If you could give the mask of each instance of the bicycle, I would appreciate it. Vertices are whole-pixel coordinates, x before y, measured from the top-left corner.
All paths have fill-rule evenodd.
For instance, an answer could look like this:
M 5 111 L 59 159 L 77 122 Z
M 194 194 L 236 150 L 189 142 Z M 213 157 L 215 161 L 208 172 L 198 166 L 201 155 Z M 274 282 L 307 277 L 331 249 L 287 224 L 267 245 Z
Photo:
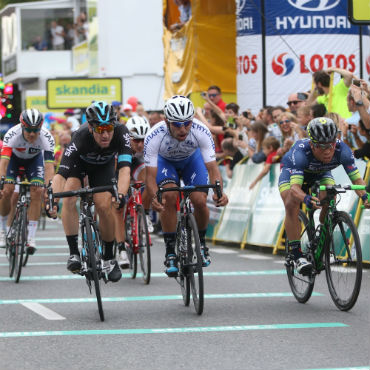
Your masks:
M 149 284 L 151 275 L 151 251 L 150 253 L 151 242 L 150 235 L 148 231 L 146 216 L 142 201 L 141 188 L 146 185 L 141 182 L 136 182 L 131 184 L 129 190 L 129 197 L 124 217 L 125 223 L 125 230 L 126 234 L 125 236 L 127 253 L 130 264 L 129 270 L 132 279 L 136 278 L 138 262 L 137 256 L 139 255 L 141 268 L 143 275 L 143 280 L 145 284 Z
M 167 192 L 175 191 L 179 193 L 179 209 L 177 215 L 176 238 L 176 254 L 178 259 L 179 271 L 176 280 L 180 284 L 184 305 L 189 307 L 190 301 L 190 291 L 191 293 L 195 310 L 198 315 L 203 314 L 204 304 L 204 297 L 203 262 L 197 224 L 194 216 L 192 212 L 192 207 L 190 199 L 190 194 L 195 191 L 199 191 L 203 189 L 215 189 L 218 198 L 221 198 L 222 194 L 220 182 L 216 181 L 215 185 L 201 185 L 193 186 L 173 187 L 167 188 L 159 187 L 157 194 L 158 201 L 161 202 L 162 198 L 162 193 Z
M 55 193 L 53 193 L 52 188 L 48 186 L 48 199 L 49 209 L 52 209 L 54 202 L 54 198 L 78 197 L 81 199 L 80 206 L 80 212 L 79 221 L 81 232 L 81 269 L 78 273 L 85 278 L 91 295 L 93 286 L 94 286 L 100 320 L 104 322 L 104 314 L 101 295 L 101 289 L 100 282 L 102 278 L 106 284 L 108 280 L 103 264 L 102 251 L 102 243 L 98 227 L 94 219 L 92 211 L 93 201 L 92 194 L 109 191 L 113 191 L 118 200 L 117 186 L 115 180 L 112 185 L 100 186 L 92 188 L 87 186 L 78 190 Z
M 328 288 L 334 304 L 342 311 L 349 311 L 356 302 L 361 288 L 362 272 L 362 253 L 360 241 L 356 226 L 348 213 L 343 211 L 338 211 L 336 207 L 340 200 L 336 201 L 336 195 L 351 190 L 365 190 L 365 186 L 359 185 L 316 185 L 312 189 L 313 196 L 318 191 L 327 191 L 327 196 L 319 203 L 328 205 L 328 210 L 323 225 L 315 228 L 314 217 L 314 209 L 308 209 L 308 217 L 301 209 L 298 216 L 302 226 L 301 238 L 301 249 L 313 267 L 311 272 L 306 276 L 301 275 L 296 271 L 293 257 L 289 251 L 287 240 L 285 245 L 286 259 L 285 264 L 290 287 L 295 298 L 301 303 L 306 303 L 311 296 L 316 277 L 321 271 L 325 270 Z

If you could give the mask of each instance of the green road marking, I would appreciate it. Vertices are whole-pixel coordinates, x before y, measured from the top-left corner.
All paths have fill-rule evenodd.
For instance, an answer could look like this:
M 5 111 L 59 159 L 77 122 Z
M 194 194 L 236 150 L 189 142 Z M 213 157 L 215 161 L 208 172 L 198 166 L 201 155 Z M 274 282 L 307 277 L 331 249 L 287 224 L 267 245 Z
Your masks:
M 50 336 L 70 336 L 93 335 L 121 335 L 144 334 L 165 334 L 188 333 L 220 332 L 239 331 L 270 330 L 299 329 L 331 328 L 340 328 L 349 327 L 345 323 L 333 322 L 331 323 L 304 323 L 282 324 L 258 325 L 219 326 L 201 327 L 168 328 L 142 329 L 123 329 L 101 330 L 50 331 L 18 332 L 0 332 L 0 338 L 21 337 Z
M 271 293 L 243 293 L 221 294 L 205 294 L 205 299 L 225 299 L 248 298 L 270 298 L 291 297 L 294 295 L 289 292 L 273 292 Z M 33 303 L 96 303 L 96 298 L 55 298 L 53 299 L 26 299 L 4 300 L 0 300 L 0 305 L 12 304 Z M 144 301 L 152 301 L 175 300 L 182 300 L 182 295 L 167 295 L 163 296 L 151 296 L 117 297 L 104 297 L 101 299 L 105 302 L 121 302 Z M 313 293 L 313 296 L 324 296 L 320 293 Z
M 286 270 L 267 270 L 263 271 L 242 271 L 220 272 L 204 272 L 203 275 L 212 277 L 223 276 L 249 276 L 272 275 L 279 275 L 286 274 Z M 72 274 L 67 275 L 63 275 L 29 276 L 22 276 L 21 280 L 28 280 L 32 281 L 43 280 L 59 280 L 80 279 L 84 277 Z M 156 277 L 167 278 L 167 276 L 164 272 L 162 273 L 152 273 L 151 277 L 155 278 Z M 7 277 L 0 277 L 0 281 L 11 281 L 14 279 Z M 52 256 L 61 255 L 70 255 L 67 253 L 57 253 L 48 255 Z M 125 273 L 121 277 L 127 278 L 131 278 L 131 274 Z M 141 278 L 142 274 L 140 273 L 136 275 Z M 37 254 L 38 256 L 41 254 Z
M 36 252 L 35 256 L 40 257 L 58 256 L 68 256 L 71 254 L 67 253 L 40 253 Z M 6 255 L 1 253 L 0 258 L 6 258 Z
M 66 262 L 36 262 L 32 263 L 27 263 L 27 267 L 32 266 L 44 266 L 61 265 L 66 265 Z M 9 264 L 7 263 L 0 263 L 0 266 L 9 266 Z
M 330 368 L 314 369 L 304 369 L 307 370 L 370 370 L 370 367 L 366 366 L 364 367 L 349 367 L 341 368 L 343 367 L 339 368 Z

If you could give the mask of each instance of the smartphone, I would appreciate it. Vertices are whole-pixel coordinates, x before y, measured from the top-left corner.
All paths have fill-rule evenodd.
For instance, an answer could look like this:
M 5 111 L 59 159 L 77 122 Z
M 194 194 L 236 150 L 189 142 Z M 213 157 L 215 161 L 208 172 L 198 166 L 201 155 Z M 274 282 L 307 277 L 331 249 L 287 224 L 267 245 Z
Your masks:
M 361 81 L 356 79 L 354 79 L 352 83 L 356 86 L 361 87 Z
M 348 130 L 351 130 L 352 126 L 352 124 L 349 124 L 348 126 Z
M 297 94 L 297 98 L 300 100 L 305 101 L 303 100 L 307 100 L 308 96 L 307 94 L 302 92 L 298 92 Z
M 243 140 L 243 135 L 241 134 L 239 134 L 238 137 L 239 140 Z
M 202 92 L 200 93 L 203 98 L 207 97 L 206 96 L 206 93 L 204 92 Z

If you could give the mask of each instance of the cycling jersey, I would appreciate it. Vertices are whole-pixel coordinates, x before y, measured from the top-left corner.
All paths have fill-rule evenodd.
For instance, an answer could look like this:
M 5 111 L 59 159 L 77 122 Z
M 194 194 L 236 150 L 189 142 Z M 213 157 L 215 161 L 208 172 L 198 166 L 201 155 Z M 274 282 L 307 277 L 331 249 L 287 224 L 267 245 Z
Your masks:
M 144 158 L 144 153 L 142 152 L 140 153 L 134 153 L 132 158 L 131 171 L 131 177 L 136 181 L 137 181 L 140 174 L 145 167 Z
M 354 156 L 351 150 L 346 144 L 339 140 L 337 140 L 334 154 L 332 160 L 328 163 L 324 163 L 316 159 L 314 156 L 311 148 L 309 139 L 300 139 L 292 147 L 284 156 L 282 160 L 282 164 L 281 173 L 279 179 L 279 188 L 280 192 L 289 189 L 291 185 L 296 184 L 302 185 L 304 181 L 309 181 L 320 180 L 324 183 L 333 183 L 332 177 L 330 171 L 338 166 L 342 165 L 352 182 L 362 177 L 361 176 L 355 164 Z
M 216 160 L 215 149 L 215 145 L 210 132 L 208 128 L 197 119 L 193 119 L 192 126 L 187 137 L 184 141 L 179 141 L 172 136 L 169 131 L 165 121 L 160 122 L 151 128 L 151 130 L 146 134 L 144 145 L 144 153 L 145 165 L 151 167 L 157 167 L 158 163 L 158 156 L 170 161 L 175 162 L 182 161 L 189 158 L 199 147 L 204 163 L 207 163 Z
M 54 159 L 54 140 L 52 136 L 49 131 L 42 127 L 40 131 L 40 134 L 33 144 L 29 142 L 24 138 L 21 124 L 17 124 L 8 130 L 4 137 L 3 143 L 3 147 L 1 152 L 1 156 L 8 159 L 13 155 L 19 158 L 24 159 L 30 159 L 36 157 L 39 153 L 43 152 L 44 161 L 53 163 Z

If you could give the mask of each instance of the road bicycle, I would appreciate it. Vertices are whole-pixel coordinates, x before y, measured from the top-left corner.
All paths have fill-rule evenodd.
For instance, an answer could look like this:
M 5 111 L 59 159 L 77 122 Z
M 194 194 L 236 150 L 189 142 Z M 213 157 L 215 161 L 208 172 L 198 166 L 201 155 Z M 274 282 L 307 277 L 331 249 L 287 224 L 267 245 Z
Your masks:
M 78 190 L 55 193 L 54 194 L 50 185 L 48 188 L 49 209 L 52 209 L 55 198 L 78 197 L 81 199 L 79 221 L 81 232 L 81 269 L 78 273 L 82 276 L 85 276 L 88 287 L 91 295 L 93 287 L 95 290 L 99 314 L 101 321 L 104 321 L 104 314 L 101 295 L 101 287 L 100 283 L 102 279 L 106 283 L 108 282 L 107 273 L 103 263 L 102 252 L 102 243 L 97 224 L 93 216 L 92 208 L 94 204 L 92 195 L 96 193 L 107 192 L 113 192 L 114 196 L 118 199 L 117 187 L 115 179 L 112 185 L 100 186 L 91 188 L 87 186 Z
M 136 278 L 139 257 L 143 280 L 145 284 L 149 284 L 151 275 L 151 250 L 150 252 L 151 242 L 150 235 L 148 231 L 147 221 L 145 211 L 142 202 L 141 188 L 146 185 L 142 182 L 137 181 L 131 184 L 128 192 L 129 196 L 124 217 L 125 223 L 125 236 L 127 253 L 130 264 L 130 274 L 132 279 Z
M 195 310 L 198 315 L 203 314 L 204 304 L 204 290 L 203 269 L 202 265 L 203 261 L 201 248 L 196 220 L 192 212 L 192 207 L 190 199 L 191 192 L 201 191 L 205 189 L 215 189 L 218 198 L 221 198 L 222 192 L 220 182 L 216 181 L 215 185 L 200 185 L 194 186 L 172 187 L 167 188 L 159 187 L 157 194 L 158 201 L 161 202 L 163 193 L 168 192 L 175 191 L 179 193 L 179 209 L 177 213 L 176 240 L 176 254 L 178 261 L 179 271 L 176 280 L 180 284 L 183 299 L 185 306 L 189 306 L 190 302 L 190 293 L 193 300 Z
M 332 300 L 341 311 L 348 311 L 353 307 L 359 295 L 362 277 L 362 254 L 361 245 L 357 229 L 350 215 L 346 212 L 337 210 L 337 205 L 341 199 L 336 200 L 337 195 L 348 190 L 365 190 L 365 186 L 359 185 L 322 185 L 316 184 L 312 189 L 312 195 L 321 191 L 326 191 L 326 197 L 319 203 L 328 205 L 328 210 L 323 225 L 315 228 L 314 215 L 315 209 L 308 209 L 308 216 L 300 209 L 299 216 L 302 228 L 300 239 L 302 251 L 314 268 L 307 276 L 300 275 L 296 270 L 293 258 L 286 240 L 286 270 L 291 290 L 298 302 L 303 303 L 308 301 L 312 293 L 316 276 L 325 269 L 327 284 Z

